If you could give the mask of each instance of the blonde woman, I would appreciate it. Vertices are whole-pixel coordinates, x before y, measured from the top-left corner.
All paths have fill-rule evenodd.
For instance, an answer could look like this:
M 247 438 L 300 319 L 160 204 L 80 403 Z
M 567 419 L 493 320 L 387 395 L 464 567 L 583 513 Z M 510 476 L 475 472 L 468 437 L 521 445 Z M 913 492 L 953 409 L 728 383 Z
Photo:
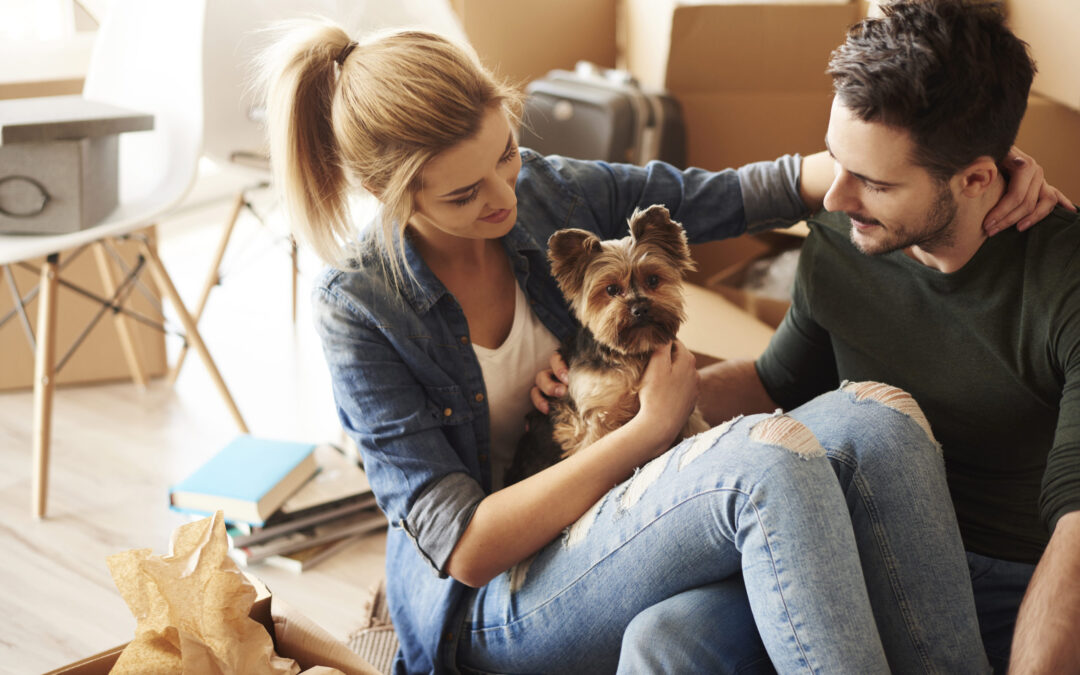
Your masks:
M 607 672 L 634 668 L 642 650 L 662 663 L 674 640 L 627 644 L 633 619 L 652 609 L 692 599 L 704 620 L 680 628 L 685 639 L 715 647 L 717 662 L 696 665 L 714 671 L 746 665 L 721 661 L 761 649 L 757 640 L 725 653 L 732 623 L 756 622 L 769 657 L 756 666 L 852 673 L 882 672 L 926 659 L 948 673 L 985 670 L 964 558 L 949 502 L 937 449 L 923 427 L 881 405 L 853 405 L 851 395 L 837 391 L 806 405 L 837 420 L 828 433 L 844 436 L 848 425 L 882 432 L 852 443 L 903 453 L 909 466 L 880 490 L 905 490 L 874 533 L 854 532 L 843 490 L 812 433 L 792 418 L 778 417 L 808 451 L 798 452 L 750 437 L 767 416 L 744 418 L 666 451 L 696 401 L 697 377 L 692 357 L 681 343 L 655 353 L 646 373 L 639 413 L 630 423 L 570 458 L 508 488 L 500 484 L 530 403 L 530 387 L 574 322 L 549 272 L 545 242 L 556 229 L 580 226 L 606 238 L 623 236 L 632 209 L 663 202 L 696 242 L 743 234 L 751 223 L 791 220 L 820 205 L 832 168 L 826 156 L 792 157 L 716 173 L 652 163 L 647 168 L 537 156 L 515 143 L 519 94 L 496 81 L 468 50 L 430 33 L 402 31 L 356 44 L 341 28 L 318 22 L 294 25 L 268 54 L 268 114 L 274 176 L 295 229 L 332 266 L 317 283 L 313 300 L 342 425 L 359 444 L 373 489 L 391 524 L 387 545 L 388 598 L 400 645 L 395 672 Z M 936 573 L 900 600 L 891 590 L 867 589 L 857 550 L 858 536 L 889 537 L 890 519 L 924 524 L 917 541 L 891 542 L 904 562 L 933 559 Z M 382 205 L 375 223 L 351 223 L 347 199 L 357 189 L 372 193 Z M 887 578 L 906 591 L 905 567 Z M 1037 168 L 1016 186 L 1042 183 Z M 917 621 L 892 622 L 899 610 Z

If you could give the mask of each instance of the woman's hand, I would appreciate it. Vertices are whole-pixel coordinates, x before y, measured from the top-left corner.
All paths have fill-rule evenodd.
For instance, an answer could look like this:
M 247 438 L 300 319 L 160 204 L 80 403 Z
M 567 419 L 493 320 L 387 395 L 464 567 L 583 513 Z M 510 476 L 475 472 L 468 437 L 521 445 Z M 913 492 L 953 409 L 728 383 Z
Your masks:
M 548 399 L 563 397 L 567 392 L 567 386 L 569 382 L 567 365 L 559 353 L 555 351 L 550 360 L 550 368 L 539 372 L 535 378 L 535 385 L 530 391 L 530 396 L 535 408 L 546 415 L 550 412 Z
M 1007 171 L 1009 178 L 1006 192 L 995 206 L 987 213 L 983 225 L 986 235 L 991 236 L 1016 224 L 1018 230 L 1023 231 L 1048 215 L 1056 205 L 1075 211 L 1073 204 L 1061 191 L 1046 182 L 1043 169 L 1028 155 L 1014 145 L 1005 159 L 1003 168 Z
M 696 404 L 699 388 L 699 376 L 693 355 L 680 340 L 659 348 L 654 351 L 642 379 L 642 386 L 639 393 L 640 409 L 637 417 L 648 420 L 650 425 L 665 433 L 670 443 L 684 426 Z

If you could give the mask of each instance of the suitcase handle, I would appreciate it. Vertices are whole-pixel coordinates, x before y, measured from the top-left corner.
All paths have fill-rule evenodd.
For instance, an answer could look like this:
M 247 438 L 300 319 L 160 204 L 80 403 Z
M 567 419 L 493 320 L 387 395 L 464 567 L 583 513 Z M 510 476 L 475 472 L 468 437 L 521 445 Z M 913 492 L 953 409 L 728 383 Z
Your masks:
M 618 87 L 627 86 L 640 89 L 640 86 L 636 79 L 627 71 L 623 70 L 603 68 L 593 62 L 582 60 L 576 63 L 574 71 L 576 75 L 584 79 L 589 79 L 598 80 L 613 84 Z

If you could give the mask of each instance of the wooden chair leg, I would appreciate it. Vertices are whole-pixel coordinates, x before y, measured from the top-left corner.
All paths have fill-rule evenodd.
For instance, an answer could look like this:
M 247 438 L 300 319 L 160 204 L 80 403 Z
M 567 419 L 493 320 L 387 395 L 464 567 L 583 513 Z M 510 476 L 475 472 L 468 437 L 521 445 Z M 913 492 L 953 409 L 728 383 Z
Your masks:
M 114 312 L 114 322 L 126 360 L 134 382 L 142 389 L 147 388 L 148 380 L 140 360 L 134 334 L 131 329 L 130 319 L 120 312 Z M 108 258 L 108 253 L 104 241 L 97 241 L 94 246 L 95 257 L 106 297 L 111 297 L 115 294 L 117 286 L 112 273 L 112 266 Z
M 196 307 L 192 315 L 196 324 L 200 319 L 211 291 L 220 281 L 220 265 L 231 237 L 231 235 L 245 202 L 245 194 L 241 191 L 236 198 L 220 239 Z M 171 385 L 175 383 L 186 357 L 187 344 L 181 346 L 177 356 L 176 361 L 168 376 L 168 380 Z
M 58 254 L 50 254 L 41 268 L 40 293 L 38 307 L 38 323 L 35 351 L 34 400 L 32 514 L 39 518 L 44 517 L 46 510 L 50 455 L 52 407 L 55 382 L 55 338 L 58 280 Z
M 292 272 L 292 321 L 295 326 L 297 315 L 298 267 L 298 246 L 295 237 L 289 236 Z
M 162 292 L 173 306 L 184 328 L 187 340 L 202 360 L 233 418 L 242 432 L 247 433 L 248 429 L 216 366 L 200 336 L 194 319 L 188 312 L 171 279 L 156 253 L 146 240 L 139 238 L 139 245 Z

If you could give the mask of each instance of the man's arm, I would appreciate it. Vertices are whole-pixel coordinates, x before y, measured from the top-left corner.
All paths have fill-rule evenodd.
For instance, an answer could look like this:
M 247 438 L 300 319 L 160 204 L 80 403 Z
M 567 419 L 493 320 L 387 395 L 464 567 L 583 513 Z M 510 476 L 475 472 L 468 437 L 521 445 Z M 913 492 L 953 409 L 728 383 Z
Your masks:
M 1044 673 L 1080 673 L 1080 569 L 1080 511 L 1073 511 L 1059 518 L 1049 543 L 1038 564 L 1020 608 L 1012 648 L 1009 672 L 1013 675 Z
M 773 411 L 778 407 L 766 391 L 756 370 L 753 360 L 742 359 L 718 362 L 700 369 L 700 385 L 698 403 L 699 409 L 710 426 L 715 426 L 739 414 L 749 414 Z

